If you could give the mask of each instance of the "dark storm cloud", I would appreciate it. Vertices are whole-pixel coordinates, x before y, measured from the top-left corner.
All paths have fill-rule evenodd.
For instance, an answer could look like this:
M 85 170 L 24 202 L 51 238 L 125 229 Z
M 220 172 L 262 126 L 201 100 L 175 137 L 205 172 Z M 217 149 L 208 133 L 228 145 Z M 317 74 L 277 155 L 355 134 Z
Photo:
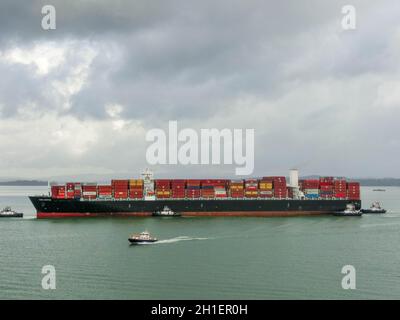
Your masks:
M 281 73 L 282 64 L 296 57 L 299 53 L 293 45 L 298 34 L 310 32 L 335 19 L 339 27 L 341 3 L 333 1 L 326 4 L 316 0 L 303 1 L 207 1 L 191 2 L 174 0 L 149 2 L 135 1 L 49 1 L 33 1 L 28 4 L 24 1 L 3 1 L 0 19 L 3 40 L 23 41 L 25 45 L 31 41 L 55 41 L 67 38 L 78 39 L 89 39 L 103 44 L 92 64 L 92 71 L 87 81 L 92 84 L 83 88 L 72 100 L 71 112 L 84 116 L 105 117 L 104 106 L 108 103 L 118 103 L 126 105 L 124 117 L 151 117 L 155 112 L 158 116 L 183 118 L 194 116 L 207 118 L 218 108 L 225 108 L 243 94 L 254 94 L 262 97 L 278 95 L 285 89 L 281 85 L 285 80 Z M 57 12 L 57 30 L 47 32 L 40 28 L 40 8 L 46 4 L 53 4 Z M 117 44 L 117 52 L 114 57 L 106 54 L 111 46 Z
M 75 0 L 71 1 L 53 0 L 34 0 L 30 1 L 20 0 L 3 0 L 0 5 L 0 27 L 2 31 L 0 38 L 3 40 L 17 40 L 21 39 L 25 41 L 33 40 L 54 39 L 62 37 L 83 37 L 96 36 L 100 37 L 110 33 L 127 33 L 161 23 L 169 14 L 172 7 L 165 1 L 153 1 L 149 2 L 129 1 L 109 1 Z M 54 5 L 57 15 L 57 30 L 50 32 L 43 32 L 41 27 L 42 15 L 41 10 L 44 5 Z

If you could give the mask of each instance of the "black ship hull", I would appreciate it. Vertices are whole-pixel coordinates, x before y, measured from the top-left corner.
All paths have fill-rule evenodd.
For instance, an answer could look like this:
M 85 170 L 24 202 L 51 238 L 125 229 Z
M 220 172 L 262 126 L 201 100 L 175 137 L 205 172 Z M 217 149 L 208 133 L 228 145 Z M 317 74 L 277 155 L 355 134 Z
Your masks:
M 353 203 L 358 211 L 361 207 L 361 200 L 329 199 L 298 200 L 288 199 L 215 199 L 209 200 L 203 199 L 179 200 L 175 199 L 141 200 L 90 200 L 56 199 L 44 196 L 32 196 L 30 199 L 36 209 L 38 218 L 82 217 L 103 216 L 153 216 L 154 212 L 161 211 L 166 205 L 172 210 L 179 213 L 183 216 L 288 216 L 330 214 L 339 211 L 343 211 L 349 203 Z

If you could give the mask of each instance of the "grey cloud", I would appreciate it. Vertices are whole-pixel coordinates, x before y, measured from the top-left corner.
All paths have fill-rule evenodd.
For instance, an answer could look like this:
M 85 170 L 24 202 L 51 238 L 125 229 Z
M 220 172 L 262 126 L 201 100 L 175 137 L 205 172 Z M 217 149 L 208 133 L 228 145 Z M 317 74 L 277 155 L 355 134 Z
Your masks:
M 357 10 L 358 24 L 357 30 L 344 33 L 340 27 L 342 1 L 293 0 L 277 1 L 168 1 L 2 1 L 0 5 L 0 52 L 15 47 L 30 48 L 36 44 L 52 42 L 61 46 L 68 42 L 65 62 L 46 75 L 38 77 L 32 65 L 0 63 L 0 92 L 1 120 L 18 119 L 23 126 L 26 120 L 19 118 L 18 108 L 32 102 L 35 106 L 33 111 L 43 115 L 54 112 L 60 117 L 73 117 L 87 124 L 102 120 L 105 126 L 113 121 L 104 107 L 111 104 L 119 104 L 124 107 L 119 119 L 140 121 L 145 129 L 165 126 L 168 120 L 179 120 L 182 126 L 205 127 L 255 127 L 257 134 L 256 173 L 270 172 L 271 168 L 282 170 L 298 165 L 312 173 L 330 170 L 332 174 L 364 175 L 372 168 L 377 175 L 398 169 L 393 165 L 378 167 L 379 159 L 369 155 L 369 142 L 379 151 L 392 153 L 398 142 L 393 115 L 399 112 L 394 108 L 379 109 L 376 105 L 379 84 L 398 79 L 399 34 L 397 1 L 352 1 Z M 19 166 L 44 168 L 55 161 L 62 167 L 83 165 L 122 171 L 145 165 L 143 158 L 145 143 L 137 136 L 129 140 L 111 135 L 98 135 L 105 142 L 89 144 L 88 151 L 77 157 L 61 146 L 50 146 L 39 158 L 28 155 Z M 88 73 L 82 88 L 71 95 L 69 108 L 62 108 L 63 97 L 53 89 L 54 81 L 67 82 L 73 70 L 83 59 L 79 53 L 85 45 L 97 53 L 88 67 Z M 40 9 L 43 4 L 54 4 L 57 11 L 57 31 L 42 31 Z M 371 133 L 364 125 L 377 119 L 385 124 L 386 131 Z M 364 156 L 353 161 L 333 160 L 344 151 Z M 169 167 L 159 169 L 168 175 L 186 169 Z M 127 151 L 126 143 L 132 141 L 136 154 Z M 216 174 L 225 168 L 211 168 Z M 116 161 L 112 154 L 122 155 Z

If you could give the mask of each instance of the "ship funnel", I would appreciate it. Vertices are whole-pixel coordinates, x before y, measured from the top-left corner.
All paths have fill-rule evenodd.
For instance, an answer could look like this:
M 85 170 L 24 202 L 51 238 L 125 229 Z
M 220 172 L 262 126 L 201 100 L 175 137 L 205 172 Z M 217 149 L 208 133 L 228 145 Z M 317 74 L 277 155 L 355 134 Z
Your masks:
M 299 173 L 297 169 L 291 169 L 290 172 L 290 186 L 294 188 L 298 188 L 299 186 Z

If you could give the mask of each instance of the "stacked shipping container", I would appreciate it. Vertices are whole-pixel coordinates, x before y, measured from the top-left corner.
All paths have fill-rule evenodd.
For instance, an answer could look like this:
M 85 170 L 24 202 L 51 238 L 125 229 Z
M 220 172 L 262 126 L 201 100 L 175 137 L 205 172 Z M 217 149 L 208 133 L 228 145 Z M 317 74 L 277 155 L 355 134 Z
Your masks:
M 201 197 L 204 198 L 213 198 L 215 197 L 215 193 L 213 181 L 211 180 L 202 180 L 201 183 Z
M 350 200 L 359 200 L 360 198 L 360 184 L 357 182 L 351 182 L 347 183 L 347 198 Z
M 240 198 L 273 198 L 278 199 L 289 198 L 293 198 L 293 188 L 286 187 L 286 177 L 264 177 L 260 179 L 234 180 L 211 179 L 207 180 L 162 179 L 155 180 L 150 189 L 155 190 L 156 198 L 165 199 L 171 198 L 176 199 L 189 199 L 204 198 L 209 199 L 230 197 L 235 199 Z M 55 185 L 51 187 L 51 193 L 53 198 L 60 199 L 78 199 L 82 197 L 84 199 L 108 199 L 112 198 L 119 199 L 143 199 L 144 195 L 144 180 L 138 179 L 133 179 L 129 180 L 112 180 L 110 185 L 104 185 L 73 183 L 66 183 L 66 185 Z M 356 182 L 347 182 L 344 178 L 323 177 L 319 179 L 308 179 L 299 181 L 300 189 L 308 199 L 315 199 L 319 198 L 328 199 L 339 199 L 360 200 L 360 184 Z M 149 191 L 149 185 L 145 188 Z
M 338 180 L 334 180 L 334 197 L 340 199 L 345 199 L 347 196 L 347 184 L 345 179 L 336 179 Z
M 158 179 L 160 180 L 155 180 L 155 189 L 156 197 L 162 199 L 171 197 L 171 181 L 167 179 Z
M 127 199 L 128 197 L 128 190 L 129 180 L 112 180 L 111 183 L 113 191 L 113 195 L 115 199 Z
M 175 179 L 171 181 L 172 194 L 172 198 L 180 199 L 185 198 L 185 193 L 186 181 L 181 179 Z
M 113 193 L 112 192 L 112 185 L 99 185 L 97 186 L 97 190 L 98 198 L 99 198 L 103 199 L 112 198 Z
M 82 198 L 88 200 L 96 199 L 97 197 L 97 184 L 93 183 L 89 183 L 82 185 Z
M 143 189 L 144 187 L 144 181 L 141 179 L 133 179 L 129 180 L 129 198 L 134 199 L 142 199 L 144 195 Z
M 273 178 L 274 198 L 278 198 L 279 199 L 283 198 L 287 198 L 287 192 L 286 177 L 273 177 Z
M 195 180 L 191 179 L 186 181 L 186 198 L 193 199 L 200 198 L 201 193 L 200 190 L 201 181 L 199 180 Z
M 66 189 L 64 185 L 62 186 L 51 186 L 51 194 L 53 198 L 58 199 L 65 199 L 66 197 L 66 193 L 65 191 Z
M 259 197 L 264 198 L 271 198 L 274 196 L 273 185 L 273 179 L 269 177 L 264 177 L 260 180 L 259 185 Z
M 82 196 L 82 187 L 81 183 L 74 183 L 74 198 L 76 199 L 80 199 Z
M 245 183 L 245 193 L 244 191 L 245 198 L 257 198 L 258 196 L 258 180 L 256 179 L 246 179 L 244 185 Z
M 306 198 L 312 199 L 315 198 L 319 198 L 319 193 L 320 181 L 317 179 L 310 179 L 306 180 L 303 180 L 301 185 Z
M 69 199 L 74 199 L 74 194 L 75 184 L 73 183 L 66 183 L 66 198 Z
M 218 180 L 214 181 L 214 187 L 215 197 L 218 198 L 227 198 L 228 194 L 227 190 L 228 182 L 227 180 Z
M 243 180 L 231 180 L 230 183 L 229 189 L 231 198 L 243 198 L 244 196 L 244 187 Z
M 323 198 L 333 198 L 333 194 L 334 178 L 332 177 L 321 177 L 319 181 L 320 185 L 320 197 Z

